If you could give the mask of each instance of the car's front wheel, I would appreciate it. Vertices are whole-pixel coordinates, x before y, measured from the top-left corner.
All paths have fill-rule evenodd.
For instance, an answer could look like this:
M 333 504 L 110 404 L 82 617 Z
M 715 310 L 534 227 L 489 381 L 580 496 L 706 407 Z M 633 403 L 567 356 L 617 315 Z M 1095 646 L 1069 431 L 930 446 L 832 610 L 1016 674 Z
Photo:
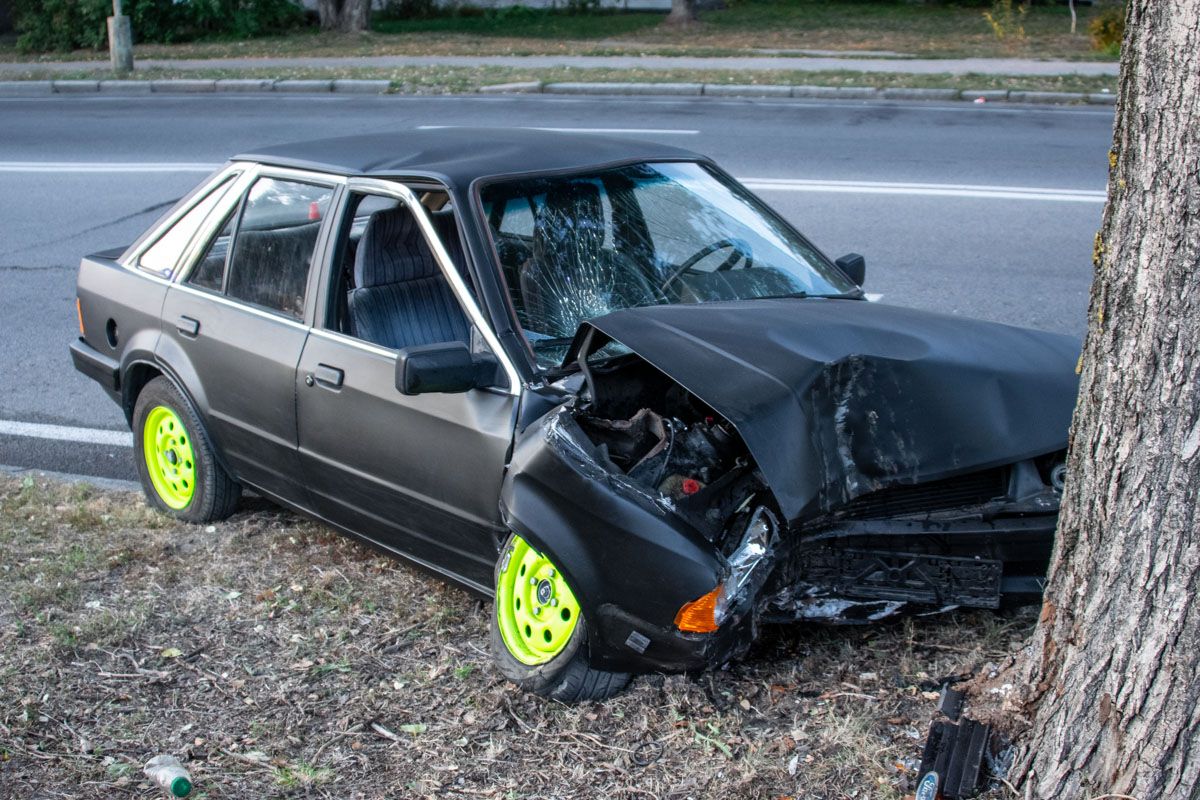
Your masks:
M 491 625 L 491 648 L 499 671 L 524 690 L 567 703 L 604 699 L 618 693 L 629 681 L 629 674 L 595 669 L 588 664 L 586 641 L 586 625 L 580 605 L 564 575 L 548 556 L 538 551 L 518 535 L 512 534 L 503 549 L 495 571 L 495 597 Z
M 209 439 L 197 414 L 175 386 L 164 377 L 157 377 L 145 385 L 135 404 L 132 424 L 136 467 L 147 498 L 156 509 L 186 522 L 203 523 L 226 518 L 235 510 L 242 489 L 216 461 Z

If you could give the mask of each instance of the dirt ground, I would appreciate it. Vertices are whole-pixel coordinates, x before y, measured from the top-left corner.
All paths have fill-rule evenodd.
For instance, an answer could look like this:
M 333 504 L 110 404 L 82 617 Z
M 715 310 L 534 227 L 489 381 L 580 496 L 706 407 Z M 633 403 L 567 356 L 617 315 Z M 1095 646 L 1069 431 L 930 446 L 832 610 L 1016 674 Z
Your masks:
M 258 501 L 222 525 L 180 526 L 148 510 L 139 496 L 27 478 L 0 477 L 0 798 L 150 798 L 163 796 L 142 777 L 141 764 L 157 753 L 176 754 L 192 772 L 196 798 L 679 798 L 899 798 L 912 794 L 920 753 L 942 678 L 998 662 L 1023 642 L 1035 620 L 1032 611 L 946 614 L 860 628 L 789 627 L 769 629 L 745 660 L 702 677 L 643 675 L 621 696 L 604 703 L 566 706 L 521 693 L 492 670 L 487 652 L 487 604 L 298 517 Z

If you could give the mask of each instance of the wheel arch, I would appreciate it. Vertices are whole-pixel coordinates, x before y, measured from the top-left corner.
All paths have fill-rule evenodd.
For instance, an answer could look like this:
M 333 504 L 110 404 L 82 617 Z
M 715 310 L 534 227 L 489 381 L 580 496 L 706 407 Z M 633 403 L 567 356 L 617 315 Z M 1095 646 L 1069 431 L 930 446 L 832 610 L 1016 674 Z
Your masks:
M 204 428 L 203 435 L 208 439 L 215 460 L 227 473 L 237 479 L 237 474 L 233 471 L 212 434 L 203 393 L 192 391 L 188 383 L 172 365 L 152 354 L 139 354 L 128 361 L 122 372 L 122 407 L 131 429 L 134 424 L 134 411 L 138 397 L 147 384 L 159 376 L 169 381 L 186 403 L 190 404 Z M 189 365 L 185 373 L 192 376 L 191 386 L 200 387 L 198 377 Z

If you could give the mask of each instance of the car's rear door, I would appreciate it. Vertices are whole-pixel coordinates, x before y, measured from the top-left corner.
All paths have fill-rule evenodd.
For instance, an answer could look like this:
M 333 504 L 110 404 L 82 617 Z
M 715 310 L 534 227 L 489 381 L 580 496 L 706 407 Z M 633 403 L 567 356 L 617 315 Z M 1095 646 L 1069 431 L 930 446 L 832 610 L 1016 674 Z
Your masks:
M 190 269 L 168 292 L 163 311 L 163 332 L 159 346 L 159 359 L 176 371 L 199 407 L 221 456 L 238 479 L 297 505 L 307 505 L 296 447 L 295 372 L 310 325 L 309 283 L 326 213 L 333 203 L 340 180 L 289 171 L 260 169 L 247 180 L 248 188 L 218 224 L 209 240 L 195 248 Z
M 500 350 L 412 192 L 400 184 L 350 179 L 338 242 L 332 243 L 324 316 L 319 315 L 301 357 L 296 384 L 300 453 L 314 505 L 321 515 L 478 589 L 489 590 L 498 547 L 504 535 L 498 512 L 499 492 L 512 435 L 516 388 L 475 389 L 464 393 L 405 396 L 395 388 L 397 350 L 337 320 L 354 259 L 352 237 L 362 233 L 369 208 L 405 205 L 414 210 L 423 240 L 430 244 L 442 271 L 428 280 L 448 282 L 477 348 Z M 412 306 L 402 300 L 389 307 L 394 314 L 411 313 Z M 438 326 L 410 320 L 434 339 Z

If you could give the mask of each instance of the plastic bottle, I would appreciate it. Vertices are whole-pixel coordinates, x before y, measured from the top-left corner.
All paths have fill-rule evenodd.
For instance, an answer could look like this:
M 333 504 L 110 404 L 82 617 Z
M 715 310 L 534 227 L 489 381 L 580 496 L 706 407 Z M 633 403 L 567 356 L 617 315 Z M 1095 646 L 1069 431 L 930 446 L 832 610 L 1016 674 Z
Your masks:
M 170 755 L 159 755 L 149 759 L 144 768 L 144 773 L 159 786 L 174 797 L 181 798 L 185 797 L 192 791 L 192 783 L 190 775 L 177 758 Z

